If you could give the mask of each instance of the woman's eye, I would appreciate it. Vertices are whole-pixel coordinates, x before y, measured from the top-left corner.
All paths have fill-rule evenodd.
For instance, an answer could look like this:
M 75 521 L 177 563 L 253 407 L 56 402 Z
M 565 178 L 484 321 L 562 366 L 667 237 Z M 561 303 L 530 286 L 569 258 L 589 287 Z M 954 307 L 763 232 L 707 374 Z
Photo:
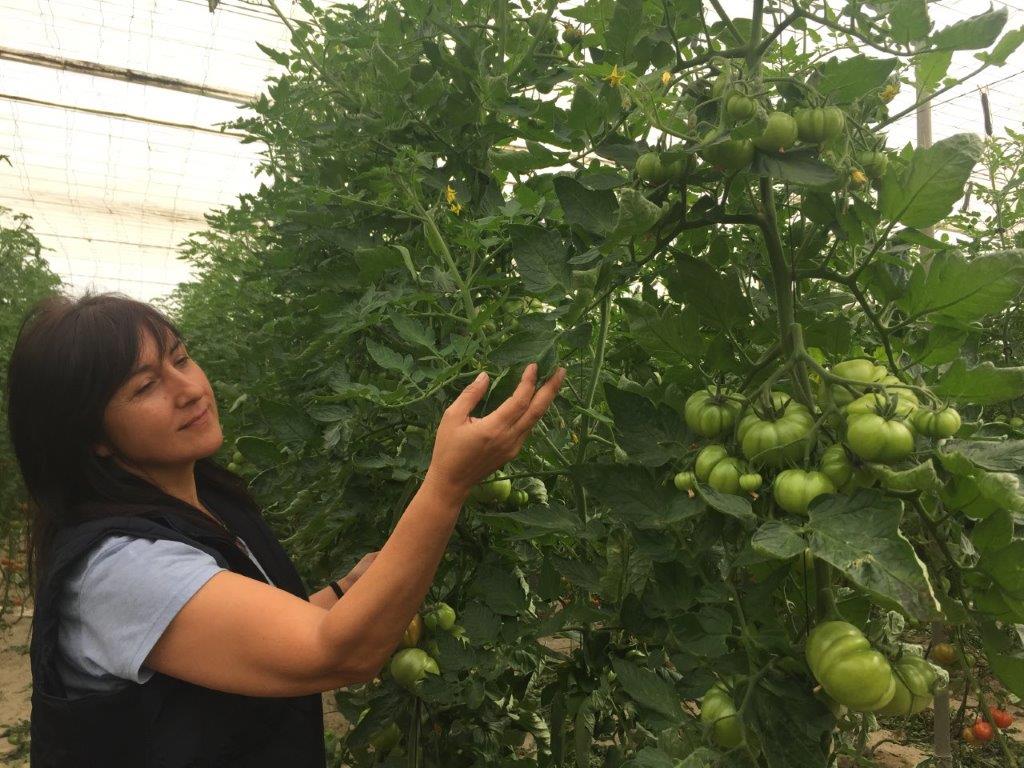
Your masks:
M 190 357 L 186 356 L 177 361 L 177 362 L 179 365 L 188 360 L 189 358 Z
M 153 382 L 149 382 L 138 390 L 138 392 L 143 392 L 150 388 L 152 386 Z

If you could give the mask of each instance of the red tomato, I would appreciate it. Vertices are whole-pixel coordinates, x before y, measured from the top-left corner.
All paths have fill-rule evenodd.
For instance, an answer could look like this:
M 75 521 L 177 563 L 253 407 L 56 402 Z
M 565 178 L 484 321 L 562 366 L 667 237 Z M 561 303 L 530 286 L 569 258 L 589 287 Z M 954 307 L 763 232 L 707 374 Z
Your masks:
M 1006 710 L 1000 709 L 993 705 L 989 707 L 989 712 L 992 720 L 998 728 L 1003 729 L 1008 728 L 1013 722 L 1013 718 Z
M 993 739 L 994 733 L 991 725 L 983 719 L 979 719 L 972 725 L 972 731 L 975 738 L 980 742 L 987 742 Z
M 975 736 L 971 727 L 968 726 L 963 728 L 961 735 L 962 738 L 968 745 L 975 746 L 979 743 L 978 739 Z

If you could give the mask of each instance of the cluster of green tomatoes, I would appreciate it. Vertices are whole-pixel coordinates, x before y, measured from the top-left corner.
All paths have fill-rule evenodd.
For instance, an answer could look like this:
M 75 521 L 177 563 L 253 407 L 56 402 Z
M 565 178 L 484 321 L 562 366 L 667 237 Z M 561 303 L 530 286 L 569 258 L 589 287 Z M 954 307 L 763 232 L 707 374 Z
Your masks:
M 528 492 L 521 489 L 513 490 L 511 480 L 499 473 L 494 473 L 482 482 L 475 485 L 470 489 L 468 500 L 481 504 L 493 506 L 507 504 L 516 508 L 525 506 L 530 500 Z
M 692 432 L 715 441 L 700 449 L 692 469 L 676 473 L 674 481 L 677 490 L 691 492 L 699 482 L 725 494 L 757 493 L 764 481 L 762 471 L 776 471 L 771 492 L 778 507 L 792 514 L 805 515 L 812 500 L 820 495 L 846 491 L 874 483 L 867 464 L 893 464 L 908 459 L 914 452 L 916 435 L 934 439 L 952 438 L 961 428 L 961 417 L 953 407 L 930 408 L 922 406 L 914 390 L 873 360 L 857 359 L 840 362 L 830 369 L 830 383 L 821 382 L 818 400 L 829 409 L 820 417 L 785 393 L 775 391 L 753 403 L 729 390 L 708 388 L 693 393 L 684 404 L 684 419 Z M 815 468 L 805 465 L 822 424 L 832 427 L 843 439 L 825 447 Z M 724 443 L 732 438 L 733 450 Z
M 944 685 L 945 679 L 923 656 L 923 648 L 905 646 L 899 658 L 892 662 L 874 648 L 858 627 L 843 621 L 825 621 L 814 627 L 808 636 L 805 652 L 806 661 L 821 690 L 819 694 L 837 718 L 843 716 L 844 708 L 857 712 L 886 716 L 911 716 L 931 705 L 936 690 Z M 758 751 L 756 735 L 743 727 L 733 693 L 728 683 L 720 682 L 712 686 L 702 698 L 700 716 L 715 743 L 730 750 L 745 743 Z
M 435 638 L 438 632 L 447 632 L 457 637 L 463 637 L 465 633 L 462 627 L 456 624 L 456 611 L 446 603 L 440 602 L 422 614 L 417 613 L 404 633 L 399 649 L 392 657 L 389 668 L 392 677 L 400 686 L 414 693 L 422 680 L 429 674 L 440 674 L 440 669 L 435 658 L 440 654 Z M 420 647 L 425 642 L 427 649 Z
M 698 145 L 698 153 L 713 168 L 727 172 L 736 172 L 747 168 L 753 161 L 757 152 L 771 155 L 782 154 L 800 144 L 813 147 L 838 144 L 846 134 L 846 114 L 836 105 L 805 106 L 797 108 L 791 113 L 776 108 L 766 109 L 756 94 L 757 86 L 743 80 L 731 65 L 725 65 L 712 86 L 712 98 L 718 105 L 719 124 L 703 134 Z M 661 156 L 658 152 L 647 152 L 638 159 L 635 168 L 638 179 L 657 186 L 667 182 L 681 182 L 697 168 L 695 154 Z M 879 179 L 885 174 L 889 158 L 881 147 L 868 147 L 852 152 L 854 161 L 850 177 L 852 182 L 860 186 L 871 179 Z M 731 133 L 732 129 L 747 124 L 759 126 L 759 132 L 748 138 L 720 138 Z

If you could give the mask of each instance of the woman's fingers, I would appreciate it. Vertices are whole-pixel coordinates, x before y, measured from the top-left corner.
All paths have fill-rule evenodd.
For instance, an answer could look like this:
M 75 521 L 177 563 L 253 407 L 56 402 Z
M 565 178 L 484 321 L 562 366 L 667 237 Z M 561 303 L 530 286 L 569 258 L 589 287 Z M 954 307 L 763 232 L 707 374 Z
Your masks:
M 551 405 L 558 393 L 566 375 L 566 368 L 559 368 L 536 393 L 527 407 L 512 428 L 514 432 L 521 433 L 525 437 Z
M 537 363 L 531 363 L 524 370 L 520 382 L 513 393 L 487 417 L 501 422 L 509 428 L 516 423 L 529 406 L 536 389 Z
M 447 411 L 451 416 L 455 417 L 461 422 L 468 418 L 470 414 L 483 397 L 487 390 L 489 381 L 488 375 L 482 371 L 474 381 L 467 385 L 455 400 L 448 406 Z

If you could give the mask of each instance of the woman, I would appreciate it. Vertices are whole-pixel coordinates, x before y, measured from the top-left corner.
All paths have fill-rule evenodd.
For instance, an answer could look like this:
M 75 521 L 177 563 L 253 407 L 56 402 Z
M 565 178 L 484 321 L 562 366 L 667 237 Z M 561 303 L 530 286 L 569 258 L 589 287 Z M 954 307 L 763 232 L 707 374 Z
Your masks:
M 385 665 L 427 592 L 470 487 L 517 455 L 530 431 L 555 398 L 565 374 L 563 368 L 537 390 L 535 364 L 527 367 L 513 395 L 483 419 L 469 416 L 487 390 L 487 374 L 480 374 L 444 412 L 424 481 L 380 551 L 367 556 L 340 582 L 310 595 L 239 480 L 210 459 L 224 443 L 214 393 L 174 325 L 154 308 L 113 294 L 43 299 L 25 318 L 9 364 L 8 401 L 11 440 L 31 499 L 30 570 L 34 576 L 32 759 L 33 767 L 266 766 L 324 766 L 321 692 L 373 679 Z

